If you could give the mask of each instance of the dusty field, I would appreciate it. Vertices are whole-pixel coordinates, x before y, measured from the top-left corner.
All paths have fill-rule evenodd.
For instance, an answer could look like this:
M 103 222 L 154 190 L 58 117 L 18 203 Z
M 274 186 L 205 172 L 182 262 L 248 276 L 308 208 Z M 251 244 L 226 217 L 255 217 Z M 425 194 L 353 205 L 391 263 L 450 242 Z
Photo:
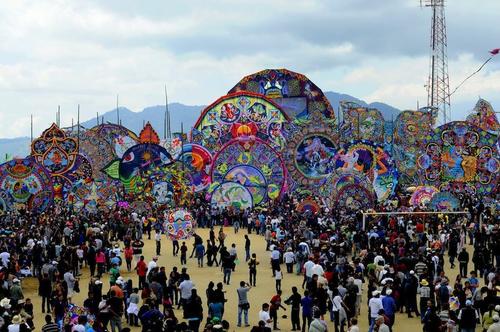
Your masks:
M 265 242 L 263 237 L 252 234 L 250 238 L 251 242 L 251 251 L 256 253 L 260 262 L 257 273 L 257 286 L 250 291 L 249 296 L 251 307 L 249 313 L 249 320 L 251 325 L 258 323 L 258 313 L 262 304 L 269 301 L 275 293 L 275 284 L 269 264 L 269 252 L 265 252 Z M 240 281 L 248 281 L 248 269 L 244 261 L 244 230 L 235 235 L 231 228 L 225 228 L 227 236 L 225 243 L 229 246 L 232 242 L 236 244 L 241 262 L 231 276 L 231 285 L 225 286 L 227 302 L 225 308 L 224 318 L 230 322 L 231 326 L 230 331 L 249 331 L 251 328 L 236 328 L 237 318 L 237 305 L 238 297 L 236 291 Z M 205 318 L 207 313 L 205 295 L 205 290 L 210 281 L 218 282 L 223 280 L 223 274 L 219 267 L 208 267 L 198 268 L 196 258 L 188 259 L 188 272 L 193 280 L 204 303 L 204 312 Z M 39 331 L 44 322 L 44 316 L 41 312 L 41 299 L 37 294 L 38 280 L 31 278 L 23 280 L 24 296 L 32 299 L 34 304 L 36 330 Z M 170 240 L 163 238 L 162 243 L 162 254 L 159 259 L 158 264 L 165 267 L 168 273 L 173 266 L 178 266 L 180 271 L 180 262 L 179 257 L 172 257 L 172 246 Z M 421 331 L 420 319 L 416 318 L 409 319 L 406 314 L 397 314 L 394 331 Z M 288 297 L 291 293 L 291 286 L 301 287 L 302 277 L 286 273 L 286 269 L 283 265 L 284 278 L 282 282 L 283 298 Z M 80 280 L 82 292 L 74 296 L 73 303 L 81 305 L 86 297 L 89 278 L 89 270 L 85 268 Z M 359 325 L 362 331 L 368 331 L 366 296 L 366 289 L 365 287 Z M 155 255 L 155 246 L 154 239 L 149 240 L 145 237 L 144 255 L 147 262 Z M 279 326 L 282 331 L 291 331 L 290 319 L 279 319 Z M 135 287 L 137 284 L 137 277 L 134 272 L 128 273 L 123 268 L 121 274 L 125 279 L 132 278 Z M 203 239 L 208 238 L 208 230 L 201 228 L 198 232 Z M 451 272 L 448 268 L 447 273 L 454 278 L 459 270 Z M 103 279 L 104 285 L 109 285 L 107 274 Z M 289 309 L 285 312 L 281 310 L 279 315 L 286 314 L 290 317 Z M 328 323 L 330 332 L 334 330 L 333 323 Z M 176 316 L 181 317 L 182 313 L 176 310 Z M 189 248 L 191 251 L 193 241 L 189 241 Z M 124 327 L 126 324 L 124 318 L 123 320 Z M 138 327 L 132 330 L 139 331 Z

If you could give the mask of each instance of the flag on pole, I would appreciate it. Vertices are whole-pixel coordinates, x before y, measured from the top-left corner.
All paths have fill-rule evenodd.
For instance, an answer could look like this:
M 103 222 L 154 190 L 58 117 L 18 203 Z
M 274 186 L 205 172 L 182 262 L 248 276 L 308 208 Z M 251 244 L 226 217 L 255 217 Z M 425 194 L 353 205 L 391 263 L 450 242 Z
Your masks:
M 490 51 L 491 56 L 492 55 L 496 55 L 500 53 L 500 48 L 496 48 Z

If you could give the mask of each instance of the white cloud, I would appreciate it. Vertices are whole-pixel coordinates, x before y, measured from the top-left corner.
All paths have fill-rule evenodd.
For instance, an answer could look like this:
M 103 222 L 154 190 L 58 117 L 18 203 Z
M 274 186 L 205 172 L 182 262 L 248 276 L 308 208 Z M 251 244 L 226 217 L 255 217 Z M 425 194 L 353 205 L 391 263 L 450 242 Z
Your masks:
M 241 77 L 264 68 L 283 67 L 304 73 L 325 91 L 332 90 L 350 94 L 371 101 L 382 101 L 403 109 L 414 108 L 417 100 L 424 105 L 426 100 L 425 84 L 428 70 L 427 47 L 430 13 L 420 9 L 411 1 L 374 2 L 369 0 L 337 1 L 317 0 L 295 2 L 292 6 L 288 0 L 218 1 L 163 2 L 159 1 L 138 4 L 134 1 L 79 2 L 70 0 L 0 1 L 0 137 L 29 135 L 29 114 L 35 114 L 35 134 L 40 132 L 52 122 L 57 105 L 61 105 L 63 124 L 69 124 L 76 115 L 77 104 L 81 103 L 82 121 L 114 107 L 116 94 L 120 94 L 120 104 L 135 110 L 163 102 L 163 84 L 168 84 L 169 100 L 192 104 L 208 104 L 228 91 Z M 461 38 L 450 45 L 450 79 L 453 86 L 479 66 L 485 46 L 494 42 L 488 39 L 499 30 L 496 24 L 487 20 L 500 5 L 493 0 L 485 1 L 486 10 L 462 0 L 450 4 L 449 27 L 460 30 Z M 494 106 L 500 104 L 500 66 L 496 58 L 478 75 L 461 88 L 453 98 L 453 103 L 473 105 L 478 95 L 492 100 Z M 456 36 L 457 31 L 451 30 L 449 35 Z

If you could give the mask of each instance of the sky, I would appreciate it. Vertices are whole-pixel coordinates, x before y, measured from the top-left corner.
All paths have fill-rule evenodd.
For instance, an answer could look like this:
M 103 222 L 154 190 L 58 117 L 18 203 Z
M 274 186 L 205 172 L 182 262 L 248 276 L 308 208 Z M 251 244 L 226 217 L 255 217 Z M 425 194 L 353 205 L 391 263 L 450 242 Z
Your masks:
M 80 103 L 82 121 L 114 108 L 119 94 L 120 105 L 137 112 L 150 105 L 164 104 L 164 84 L 168 87 L 169 100 L 190 105 L 207 105 L 223 95 L 244 76 L 266 68 L 286 68 L 304 74 L 323 90 L 349 94 L 369 102 L 381 101 L 401 109 L 415 109 L 418 101 L 423 106 L 427 100 L 425 86 L 429 70 L 429 54 L 431 9 L 420 7 L 419 0 L 299 0 L 230 0 L 150 1 L 118 0 L 96 1 L 43 0 L 29 1 L 0 1 L 0 137 L 30 136 L 30 113 L 34 118 L 35 135 L 54 122 L 57 106 L 61 105 L 62 125 L 69 125 Z M 500 5 L 499 0 L 481 0 L 480 5 L 470 0 L 447 1 L 446 11 L 450 84 L 452 89 L 484 62 L 491 49 L 500 47 L 500 26 L 497 22 Z M 489 100 L 495 109 L 500 109 L 500 55 L 452 96 L 452 119 L 464 119 L 479 97 Z

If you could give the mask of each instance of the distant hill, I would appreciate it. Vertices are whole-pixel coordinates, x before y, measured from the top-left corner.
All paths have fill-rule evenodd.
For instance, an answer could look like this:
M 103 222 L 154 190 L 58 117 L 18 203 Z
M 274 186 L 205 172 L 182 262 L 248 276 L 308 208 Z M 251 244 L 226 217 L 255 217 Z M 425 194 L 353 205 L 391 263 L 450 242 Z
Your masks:
M 165 105 L 148 106 L 140 112 L 134 112 L 124 106 L 119 108 L 121 124 L 138 134 L 143 127 L 143 123 L 149 121 L 153 126 L 161 137 L 163 137 L 164 119 Z M 172 132 L 180 132 L 182 122 L 185 133 L 189 132 L 201 113 L 205 106 L 201 105 L 195 106 L 186 105 L 179 103 L 170 103 L 169 108 L 171 115 L 171 128 Z M 390 121 L 392 116 L 396 117 L 400 110 L 381 102 L 368 103 L 355 97 L 345 94 L 329 91 L 324 93 L 332 105 L 337 115 L 340 101 L 349 101 L 354 102 L 364 107 L 376 108 L 380 110 L 386 121 Z M 20 137 L 9 139 L 0 139 L 0 162 L 4 162 L 6 157 L 24 157 L 28 155 L 30 150 L 30 137 Z M 117 116 L 116 109 L 102 113 L 98 121 L 117 123 Z M 95 117 L 80 124 L 84 127 L 89 129 L 97 124 L 97 119 Z
M 124 107 L 119 107 L 120 119 L 122 125 L 136 133 L 139 134 L 143 127 L 143 123 L 150 122 L 161 137 L 163 137 L 164 125 L 164 121 L 165 105 L 163 105 L 146 107 L 142 112 L 134 112 Z M 204 107 L 205 106 L 190 106 L 177 103 L 168 104 L 171 117 L 171 128 L 172 132 L 181 131 L 181 123 L 183 123 L 184 128 L 184 132 L 188 132 L 195 123 Z M 109 111 L 100 116 L 99 122 L 100 121 L 115 123 L 117 122 L 117 114 L 116 110 Z M 90 120 L 83 122 L 82 126 L 86 128 L 91 128 L 97 124 L 97 120 L 95 117 Z
M 397 115 L 402 111 L 394 107 L 384 103 L 380 102 L 374 102 L 369 104 L 364 101 L 352 96 L 345 94 L 334 92 L 328 91 L 324 93 L 326 97 L 327 97 L 336 113 L 339 109 L 340 101 L 345 101 L 354 102 L 358 104 L 363 107 L 374 108 L 378 109 L 382 114 L 386 121 L 391 121 L 392 117 L 395 119 Z M 340 118 L 342 118 L 342 114 L 340 114 Z
M 17 137 L 19 138 L 5 139 L 0 139 L 0 164 L 7 160 L 5 159 L 11 160 L 10 159 L 18 157 L 23 158 L 29 154 L 30 150 L 30 137 Z

